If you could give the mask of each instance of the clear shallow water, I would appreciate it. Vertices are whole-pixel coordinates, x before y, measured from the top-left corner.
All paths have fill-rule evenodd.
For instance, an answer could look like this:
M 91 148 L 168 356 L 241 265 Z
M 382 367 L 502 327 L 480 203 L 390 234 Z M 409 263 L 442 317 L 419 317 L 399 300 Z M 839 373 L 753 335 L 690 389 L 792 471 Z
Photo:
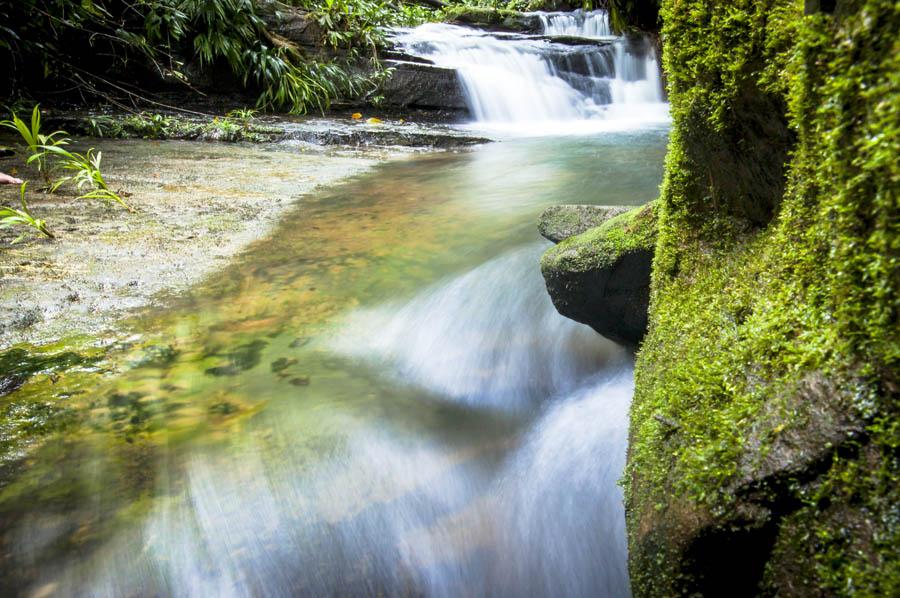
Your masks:
M 640 204 L 657 195 L 667 132 L 653 129 L 591 137 L 508 141 L 468 152 L 425 155 L 391 163 L 300 203 L 271 235 L 166 311 L 149 313 L 132 324 L 143 333 L 121 357 L 121 373 L 99 382 L 82 399 L 89 409 L 82 425 L 50 439 L 15 480 L 0 489 L 4 588 L 86 595 L 168 594 L 183 595 L 461 594 L 618 596 L 628 592 L 619 478 L 624 457 L 627 406 L 631 391 L 630 361 L 614 345 L 555 314 L 543 290 L 536 257 L 547 244 L 536 235 L 536 217 L 544 207 L 557 203 Z

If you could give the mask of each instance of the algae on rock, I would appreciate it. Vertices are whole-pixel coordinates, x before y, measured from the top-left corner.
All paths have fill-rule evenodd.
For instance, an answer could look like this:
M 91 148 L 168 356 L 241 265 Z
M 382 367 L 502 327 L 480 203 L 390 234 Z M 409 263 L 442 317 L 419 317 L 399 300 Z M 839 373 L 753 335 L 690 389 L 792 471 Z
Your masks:
M 601 334 L 615 341 L 630 345 L 638 344 L 646 331 L 649 296 L 650 270 L 656 238 L 655 202 L 614 216 L 599 226 L 566 239 L 546 252 L 541 261 L 541 269 L 550 295 L 556 308 L 562 315 L 589 325 Z
M 797 0 L 737 1 L 667 0 L 663 3 L 663 41 L 673 125 L 659 212 L 659 237 L 653 266 L 649 330 L 638 355 L 628 464 L 625 479 L 632 582 L 635 595 L 900 595 L 900 434 L 898 306 L 900 299 L 900 95 L 900 4 L 892 0 L 838 1 L 832 14 L 805 10 Z

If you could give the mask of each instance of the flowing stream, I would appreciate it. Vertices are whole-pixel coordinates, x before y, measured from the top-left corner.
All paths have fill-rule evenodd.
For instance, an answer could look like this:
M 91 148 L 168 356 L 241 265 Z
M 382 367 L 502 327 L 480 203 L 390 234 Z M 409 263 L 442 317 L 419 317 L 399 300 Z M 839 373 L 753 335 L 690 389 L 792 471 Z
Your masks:
M 481 129 L 532 136 L 538 134 L 555 135 L 629 129 L 667 122 L 669 111 L 664 99 L 656 48 L 651 39 L 643 36 L 616 37 L 611 34 L 607 12 L 598 10 L 588 13 L 541 13 L 540 20 L 544 31 L 542 35 L 506 34 L 500 36 L 471 28 L 446 24 L 430 24 L 396 33 L 395 41 L 408 53 L 441 66 L 456 69 L 467 96 L 470 111 Z
M 89 389 L 94 415 L 74 434 L 62 435 L 37 452 L 29 478 L 2 489 L 4 550 L 3 586 L 41 595 L 231 595 L 624 596 L 629 595 L 621 488 L 632 381 L 630 355 L 585 327 L 558 316 L 545 292 L 537 261 L 548 245 L 535 231 L 541 209 L 562 202 L 639 205 L 657 196 L 667 136 L 666 122 L 655 114 L 662 96 L 646 91 L 648 118 L 619 113 L 625 121 L 582 136 L 548 137 L 540 119 L 611 125 L 618 103 L 640 112 L 615 86 L 658 86 L 653 53 L 631 55 L 623 40 L 612 40 L 587 61 L 598 68 L 585 87 L 572 86 L 550 63 L 546 41 L 501 39 L 445 26 L 426 26 L 402 35 L 431 44 L 430 54 L 458 65 L 480 64 L 522 84 L 517 102 L 505 95 L 513 90 L 460 66 L 482 127 L 504 119 L 538 135 L 486 145 L 471 151 L 419 155 L 383 164 L 365 175 L 301 201 L 274 233 L 166 310 L 147 312 L 133 323 L 138 331 L 122 371 Z M 548 16 L 547 31 L 607 36 L 596 15 Z M 185 159 L 202 159 L 202 145 L 152 145 L 153 152 L 185 152 Z M 645 66 L 630 70 L 636 55 Z M 291 152 L 283 146 L 258 152 Z

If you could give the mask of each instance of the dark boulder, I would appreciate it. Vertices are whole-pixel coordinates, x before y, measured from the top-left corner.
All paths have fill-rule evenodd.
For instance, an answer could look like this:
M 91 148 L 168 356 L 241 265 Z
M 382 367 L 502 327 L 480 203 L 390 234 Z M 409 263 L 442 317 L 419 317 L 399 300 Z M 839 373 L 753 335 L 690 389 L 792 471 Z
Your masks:
M 468 110 L 463 89 L 455 70 L 417 62 L 389 60 L 384 65 L 393 69 L 393 73 L 381 88 L 382 106 L 386 107 L 435 109 L 465 112 Z
M 452 23 L 494 31 L 509 31 L 527 33 L 540 33 L 542 29 L 542 24 L 538 15 L 511 10 L 486 7 L 459 6 L 450 8 L 446 12 L 448 18 Z
M 612 217 L 602 224 L 583 233 L 570 237 L 547 251 L 541 259 L 541 268 L 548 291 L 558 312 L 576 321 L 589 325 L 599 333 L 615 341 L 631 346 L 639 345 L 647 330 L 651 264 L 656 241 L 655 202 Z

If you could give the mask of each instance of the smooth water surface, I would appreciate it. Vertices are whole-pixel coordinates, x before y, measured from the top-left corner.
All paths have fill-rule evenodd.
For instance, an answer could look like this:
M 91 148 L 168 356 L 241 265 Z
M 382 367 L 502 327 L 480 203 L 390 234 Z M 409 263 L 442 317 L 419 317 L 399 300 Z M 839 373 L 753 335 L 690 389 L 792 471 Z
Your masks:
M 627 406 L 631 395 L 630 360 L 620 348 L 555 312 L 543 287 L 537 259 L 548 245 L 536 232 L 536 217 L 545 206 L 565 202 L 638 205 L 656 197 L 666 140 L 664 128 L 591 137 L 525 139 L 484 146 L 469 152 L 422 155 L 395 161 L 303 201 L 269 236 L 166 311 L 148 313 L 132 323 L 137 335 L 121 358 L 122 372 L 86 391 L 91 413 L 79 426 L 51 438 L 32 458 L 25 472 L 0 490 L 3 585 L 7 590 L 80 595 L 374 595 L 622 596 L 628 593 L 621 491 L 616 484 L 624 462 Z

